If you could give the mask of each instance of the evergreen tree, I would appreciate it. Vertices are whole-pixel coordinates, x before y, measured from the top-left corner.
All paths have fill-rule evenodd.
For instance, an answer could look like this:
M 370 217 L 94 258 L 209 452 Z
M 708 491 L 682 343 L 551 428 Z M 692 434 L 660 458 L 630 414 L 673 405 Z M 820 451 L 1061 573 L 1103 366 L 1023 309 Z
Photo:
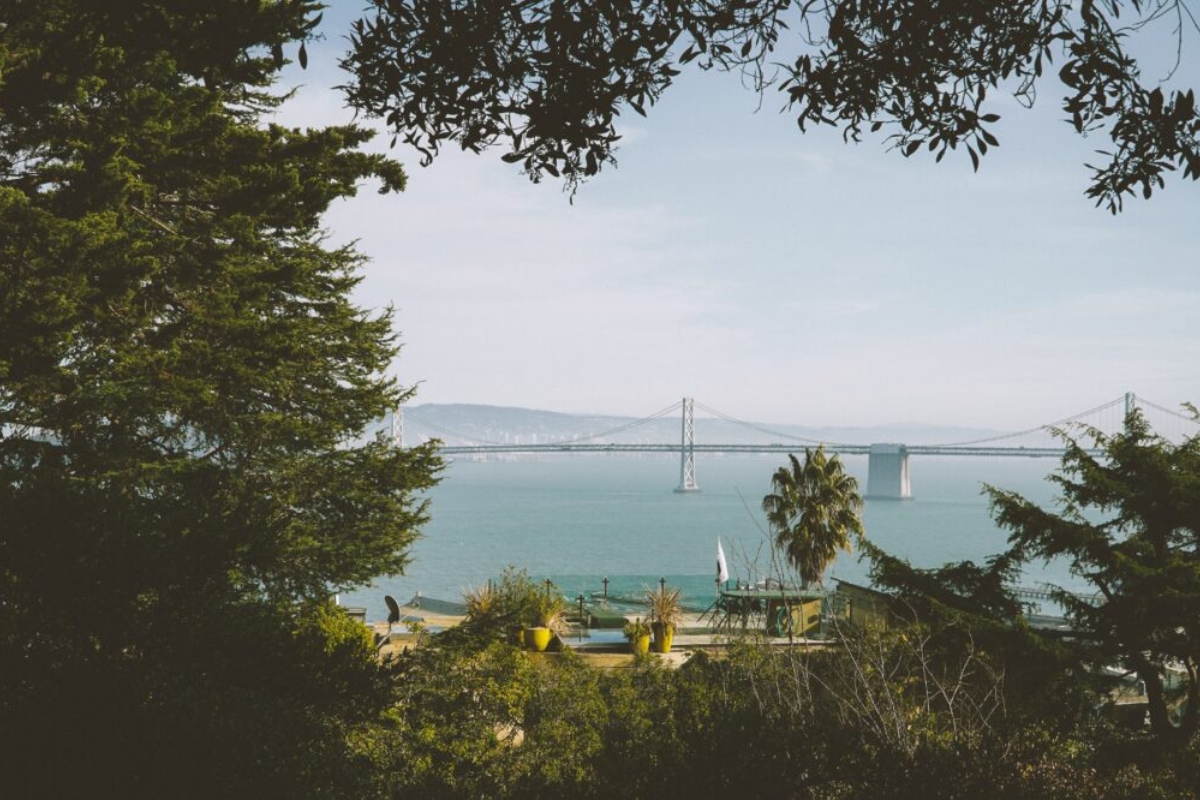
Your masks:
M 1127 417 L 1125 431 L 1109 437 L 1093 430 L 1088 435 L 1092 447 L 1064 435 L 1067 446 L 1061 469 L 1052 479 L 1061 487 L 1061 513 L 1044 510 L 1014 493 L 989 487 L 994 516 L 1001 525 L 1011 530 L 1009 559 L 1066 559 L 1073 574 L 1087 581 L 1097 592 L 1091 598 L 1063 591 L 1055 592 L 1079 632 L 1094 644 L 1093 658 L 1103 665 L 1122 663 L 1144 682 L 1148 696 L 1151 728 L 1162 737 L 1195 733 L 1200 710 L 1200 435 L 1174 444 L 1153 433 L 1136 409 Z M 1176 672 L 1182 692 L 1174 697 L 1168 692 L 1167 671 Z
M 327 246 L 319 226 L 322 212 L 373 176 L 387 192 L 404 187 L 398 163 L 359 151 L 371 134 L 355 126 L 290 131 L 265 120 L 284 99 L 269 89 L 289 50 L 303 62 L 319 6 L 309 0 L 94 4 L 65 0 L 7 3 L 0 38 L 0 713 L 7 792 L 67 796 L 82 786 L 102 795 L 314 794 L 370 775 L 351 759 L 355 737 L 388 699 L 367 643 L 327 608 L 329 594 L 402 569 L 426 509 L 419 493 L 434 482 L 439 463 L 431 447 L 400 450 L 363 432 L 408 394 L 384 373 L 398 350 L 387 313 L 368 313 L 349 301 L 363 258 L 351 248 Z

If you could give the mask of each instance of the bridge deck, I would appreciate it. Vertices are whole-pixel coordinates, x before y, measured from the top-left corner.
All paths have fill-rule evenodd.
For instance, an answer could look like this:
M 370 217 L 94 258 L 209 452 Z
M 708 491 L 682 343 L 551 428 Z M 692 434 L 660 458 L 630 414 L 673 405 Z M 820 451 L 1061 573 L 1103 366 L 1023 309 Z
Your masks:
M 455 445 L 439 448 L 444 455 L 567 453 L 662 453 L 679 454 L 685 449 L 681 444 L 546 443 L 536 444 Z M 908 455 L 1051 458 L 1062 458 L 1065 448 L 1023 447 L 965 447 L 906 445 Z M 696 443 L 690 447 L 696 453 L 788 454 L 804 450 L 804 445 L 776 443 L 764 444 L 708 444 Z M 839 444 L 824 444 L 826 452 L 847 455 L 869 455 L 871 445 Z

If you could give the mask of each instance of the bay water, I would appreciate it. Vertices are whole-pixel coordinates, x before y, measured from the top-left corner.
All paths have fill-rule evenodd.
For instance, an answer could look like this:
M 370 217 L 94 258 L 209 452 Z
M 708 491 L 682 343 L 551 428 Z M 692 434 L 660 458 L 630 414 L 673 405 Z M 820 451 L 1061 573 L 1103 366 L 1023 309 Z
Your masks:
M 626 595 L 656 586 L 661 578 L 683 589 L 687 603 L 704 609 L 714 598 L 717 542 L 720 537 L 732 577 L 747 582 L 775 575 L 761 502 L 770 489 L 771 475 L 785 461 L 777 456 L 698 456 L 697 464 L 698 493 L 674 493 L 679 480 L 679 456 L 583 455 L 575 454 L 479 461 L 460 459 L 448 464 L 441 483 L 429 492 L 431 520 L 412 549 L 412 561 L 404 575 L 381 577 L 372 585 L 341 595 L 342 604 L 366 607 L 369 621 L 386 619 L 385 593 L 403 603 L 416 595 L 460 602 L 463 589 L 497 578 L 510 563 L 538 579 L 551 578 L 567 598 L 601 592 L 607 576 L 611 595 Z M 982 484 L 1014 490 L 1042 506 L 1054 506 L 1057 488 L 1045 479 L 1059 464 L 1053 458 L 989 457 L 911 457 L 912 500 L 867 499 L 862 516 L 867 537 L 889 552 L 924 568 L 967 559 L 978 562 L 1005 548 L 1007 534 L 992 521 Z M 1031 564 L 1020 582 L 1028 586 L 1050 581 L 1073 589 L 1082 588 L 1062 564 Z M 869 567 L 854 554 L 840 556 L 828 576 L 865 585 Z M 867 457 L 843 457 L 847 471 L 866 487 Z

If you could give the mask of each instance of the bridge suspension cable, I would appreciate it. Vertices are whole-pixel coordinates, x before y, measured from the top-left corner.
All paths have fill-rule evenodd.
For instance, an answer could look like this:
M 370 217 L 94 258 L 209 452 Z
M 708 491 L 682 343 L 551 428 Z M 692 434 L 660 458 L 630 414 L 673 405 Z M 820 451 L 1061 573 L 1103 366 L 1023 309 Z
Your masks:
M 1139 404 L 1147 406 L 1154 409 L 1159 412 L 1176 418 L 1185 422 L 1191 423 L 1194 425 L 1200 425 L 1200 420 L 1193 416 L 1169 409 L 1138 396 L 1135 401 Z
M 971 446 L 1006 440 L 1041 432 L 1076 422 L 1082 418 L 1108 410 L 1125 402 L 1125 398 L 1122 396 L 1106 403 L 1051 423 L 1020 431 L 993 436 L 980 439 L 942 444 L 932 446 L 941 447 L 962 447 Z
M 555 443 L 585 442 L 614 435 L 647 423 L 679 410 L 682 402 L 677 400 L 675 403 L 648 416 L 603 432 L 561 440 Z
M 827 442 L 809 438 L 792 435 L 773 430 L 735 418 L 695 400 L 695 405 L 706 412 L 723 420 L 755 431 L 769 435 L 813 445 L 829 445 L 833 447 L 845 447 L 850 445 L 843 443 Z

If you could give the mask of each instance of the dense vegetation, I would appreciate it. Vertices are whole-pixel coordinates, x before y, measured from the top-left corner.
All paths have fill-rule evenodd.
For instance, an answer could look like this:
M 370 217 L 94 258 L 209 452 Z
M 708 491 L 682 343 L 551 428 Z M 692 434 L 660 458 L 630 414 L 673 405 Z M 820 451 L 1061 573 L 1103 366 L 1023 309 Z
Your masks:
M 570 653 L 537 657 L 497 640 L 445 633 L 402 657 L 396 665 L 398 701 L 395 724 L 378 742 L 380 793 L 437 797 L 708 797 L 718 795 L 836 798 L 984 798 L 1193 797 L 1200 766 L 1196 744 L 1176 749 L 1147 748 L 1141 738 L 1109 726 L 1089 702 L 1081 702 L 1067 715 L 1061 702 L 1037 709 L 1043 695 L 1024 695 L 983 651 L 947 651 L 927 628 L 880 633 L 848 632 L 843 646 L 819 650 L 773 649 L 752 641 L 737 641 L 719 658 L 698 654 L 679 670 L 664 669 L 650 658 L 622 671 L 589 667 Z

